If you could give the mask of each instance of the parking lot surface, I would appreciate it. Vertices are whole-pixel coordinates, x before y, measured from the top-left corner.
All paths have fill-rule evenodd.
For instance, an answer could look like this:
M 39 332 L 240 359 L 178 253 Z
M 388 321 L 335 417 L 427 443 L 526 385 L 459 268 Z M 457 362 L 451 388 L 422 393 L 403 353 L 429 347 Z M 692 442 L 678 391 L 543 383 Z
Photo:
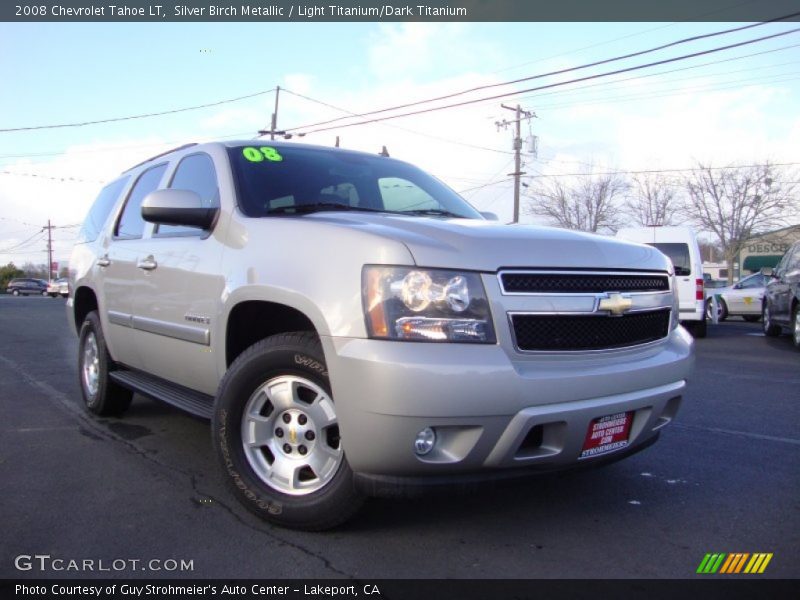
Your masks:
M 448 495 L 410 500 L 372 500 L 353 521 L 329 533 L 304 533 L 268 526 L 243 509 L 225 488 L 211 448 L 209 424 L 138 395 L 123 419 L 93 418 L 83 412 L 76 374 L 77 337 L 67 328 L 63 299 L 4 297 L 0 295 L 0 478 L 4 495 L 0 507 L 0 577 L 363 578 L 612 578 L 693 577 L 705 553 L 774 553 L 763 577 L 799 577 L 800 566 L 800 356 L 787 337 L 765 339 L 758 324 L 733 319 L 709 329 L 709 338 L 697 341 L 697 366 L 677 418 L 654 446 L 628 459 L 599 469 L 538 477 L 521 484 L 488 487 L 472 495 Z M 68 560 L 94 559 L 94 570 L 17 570 L 16 556 L 39 554 Z M 191 561 L 191 571 L 165 570 L 164 560 Z M 126 560 L 125 569 L 97 572 L 99 560 L 107 566 L 119 559 Z

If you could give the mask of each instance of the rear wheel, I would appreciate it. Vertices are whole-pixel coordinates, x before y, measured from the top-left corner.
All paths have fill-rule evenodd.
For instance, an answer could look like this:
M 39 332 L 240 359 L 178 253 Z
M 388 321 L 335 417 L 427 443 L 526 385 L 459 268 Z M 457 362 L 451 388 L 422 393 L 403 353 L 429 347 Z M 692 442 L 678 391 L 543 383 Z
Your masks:
M 716 302 L 717 310 L 717 318 L 718 322 L 724 321 L 728 316 L 728 311 L 727 306 L 725 302 L 722 298 L 718 298 Z M 706 320 L 713 320 L 713 311 L 714 303 L 710 297 L 706 303 Z
M 762 325 L 763 331 L 766 336 L 773 337 L 780 335 L 781 331 L 780 326 L 772 322 L 769 307 L 766 301 L 762 306 Z
M 707 320 L 704 315 L 703 319 L 699 321 L 695 321 L 687 322 L 688 328 L 690 332 L 694 338 L 705 338 L 707 335 Z
M 793 311 L 792 326 L 792 333 L 793 343 L 796 349 L 800 349 L 800 305 L 796 305 Z
M 118 415 L 125 411 L 129 406 L 132 400 L 133 392 L 117 384 L 109 378 L 109 372 L 114 369 L 114 364 L 108 352 L 101 326 L 99 317 L 96 311 L 92 311 L 86 317 L 82 325 L 79 338 L 78 370 L 81 389 L 86 408 L 92 413 L 103 416 Z
M 282 526 L 308 530 L 322 530 L 336 526 L 351 517 L 361 506 L 364 497 L 354 488 L 353 475 L 342 448 L 337 414 L 333 400 L 321 346 L 317 337 L 310 333 L 303 332 L 276 335 L 256 343 L 234 361 L 220 384 L 212 424 L 214 446 L 232 491 L 247 508 L 261 518 Z

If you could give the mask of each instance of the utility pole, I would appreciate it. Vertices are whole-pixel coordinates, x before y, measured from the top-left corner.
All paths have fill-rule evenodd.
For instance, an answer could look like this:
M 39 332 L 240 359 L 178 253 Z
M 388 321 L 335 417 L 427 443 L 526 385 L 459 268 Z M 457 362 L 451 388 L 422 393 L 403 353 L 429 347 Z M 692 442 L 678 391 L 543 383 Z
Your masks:
M 47 229 L 48 235 L 47 249 L 48 255 L 48 281 L 53 281 L 52 272 L 52 231 L 55 227 L 51 225 L 49 218 L 48 220 L 47 226 L 42 229 Z
M 513 175 L 515 183 L 514 188 L 514 198 L 513 223 L 519 223 L 520 195 L 520 176 L 526 173 L 521 171 L 521 151 L 522 147 L 521 130 L 521 121 L 523 117 L 527 119 L 535 117 L 535 113 L 522 110 L 521 106 L 512 107 L 501 104 L 501 107 L 515 112 L 516 118 L 510 122 L 506 120 L 496 122 L 498 129 L 501 127 L 505 128 L 512 123 L 516 125 L 513 147 L 515 155 L 515 171 L 507 175 Z

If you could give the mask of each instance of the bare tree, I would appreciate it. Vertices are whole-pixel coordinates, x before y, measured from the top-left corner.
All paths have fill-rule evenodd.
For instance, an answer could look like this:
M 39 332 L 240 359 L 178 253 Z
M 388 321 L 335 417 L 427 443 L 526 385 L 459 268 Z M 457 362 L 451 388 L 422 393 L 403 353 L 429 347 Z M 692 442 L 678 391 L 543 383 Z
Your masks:
M 632 192 L 625 205 L 628 213 L 637 224 L 644 226 L 665 226 L 674 225 L 679 206 L 677 189 L 675 185 L 667 180 L 660 174 L 647 173 L 635 176 L 631 188 Z
M 531 197 L 527 210 L 529 214 L 545 217 L 559 227 L 596 233 L 602 231 L 614 232 L 621 227 L 623 221 L 619 207 L 619 199 L 628 188 L 627 182 L 618 174 L 598 176 L 585 176 L 572 185 L 566 185 L 557 180 L 551 180 L 529 192 Z
M 794 179 L 786 176 L 775 166 L 767 162 L 758 166 L 714 168 L 698 162 L 698 168 L 684 180 L 688 198 L 684 209 L 688 217 L 700 228 L 714 234 L 718 240 L 724 260 L 727 264 L 729 284 L 733 279 L 733 263 L 747 241 L 754 235 L 765 231 L 777 229 L 786 224 L 797 209 L 797 202 L 792 194 L 796 184 L 785 181 Z

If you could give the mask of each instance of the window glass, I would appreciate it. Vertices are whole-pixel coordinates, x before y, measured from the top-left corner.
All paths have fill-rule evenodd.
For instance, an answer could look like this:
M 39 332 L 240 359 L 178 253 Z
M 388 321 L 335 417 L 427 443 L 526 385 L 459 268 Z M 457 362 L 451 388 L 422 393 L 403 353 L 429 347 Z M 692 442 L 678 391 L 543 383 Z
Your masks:
M 653 246 L 670 258 L 677 276 L 684 276 L 691 275 L 691 263 L 688 245 L 683 243 L 652 243 Z
M 156 189 L 166 169 L 167 164 L 162 164 L 143 172 L 134 186 L 129 196 L 122 214 L 119 220 L 115 234 L 120 239 L 134 239 L 142 237 L 145 224 L 141 214 L 141 206 L 145 196 Z
M 250 146 L 232 147 L 228 150 L 237 186 L 237 193 L 242 211 L 250 217 L 268 216 L 271 212 L 279 214 L 293 214 L 292 208 L 303 206 L 305 210 L 320 205 L 339 204 L 353 208 L 382 211 L 399 211 L 414 215 L 416 211 L 434 210 L 466 218 L 481 219 L 480 213 L 440 181 L 412 165 L 386 157 L 369 155 L 337 149 L 321 149 L 281 144 L 272 146 L 257 144 Z
M 92 206 L 86 218 L 78 235 L 78 242 L 91 242 L 97 239 L 101 230 L 129 179 L 127 176 L 113 182 L 102 189 Z
M 749 277 L 745 278 L 741 280 L 739 285 L 741 289 L 745 289 L 761 287 L 764 285 L 763 276 L 759 274 L 756 274 Z
M 219 207 L 219 191 L 216 173 L 213 162 L 210 156 L 206 154 L 193 154 L 182 159 L 176 170 L 169 188 L 193 191 L 199 195 L 203 207 Z M 189 233 L 197 234 L 201 232 L 201 228 L 188 226 L 176 226 L 159 224 L 156 228 L 156 233 L 166 235 Z
M 429 194 L 412 182 L 405 179 L 394 177 L 387 177 L 378 180 L 383 205 L 386 210 L 399 211 L 434 209 L 440 208 L 438 202 Z
M 800 246 L 795 245 L 787 254 L 787 258 L 784 267 L 784 271 L 788 272 L 800 269 Z

